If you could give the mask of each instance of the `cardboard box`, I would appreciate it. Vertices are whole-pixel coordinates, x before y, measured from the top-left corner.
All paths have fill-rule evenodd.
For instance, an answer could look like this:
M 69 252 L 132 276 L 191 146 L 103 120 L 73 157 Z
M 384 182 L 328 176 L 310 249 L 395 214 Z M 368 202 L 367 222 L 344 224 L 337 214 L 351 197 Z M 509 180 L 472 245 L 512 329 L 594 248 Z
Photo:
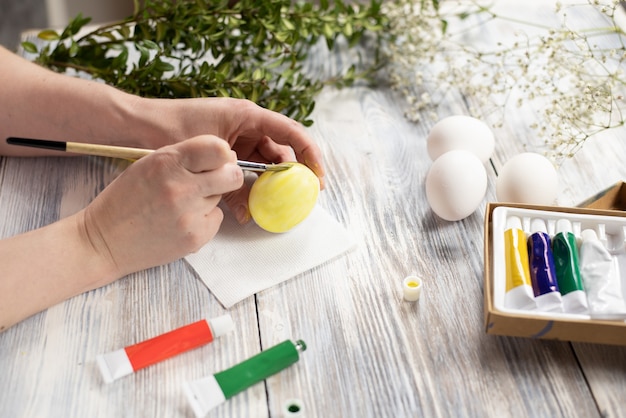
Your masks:
M 626 211 L 626 183 L 620 182 L 613 186 L 589 198 L 578 205 L 580 207 L 594 209 L 604 209 L 611 210 Z
M 584 202 L 585 208 L 579 208 L 527 205 L 515 205 L 503 203 L 489 203 L 486 210 L 484 235 L 485 278 L 484 303 L 485 330 L 488 334 L 608 344 L 619 345 L 626 345 L 626 320 L 604 320 L 592 319 L 587 315 L 574 315 L 559 313 L 536 312 L 502 308 L 501 297 L 504 277 L 495 277 L 495 271 L 502 272 L 501 265 L 495 265 L 496 261 L 503 263 L 504 254 L 503 250 L 494 255 L 494 210 L 500 207 L 508 208 L 497 211 L 497 217 L 504 211 L 540 214 L 548 218 L 565 217 L 572 219 L 581 219 L 583 224 L 597 222 L 626 229 L 626 212 L 622 212 L 626 207 L 626 184 L 620 183 Z M 496 242 L 501 241 L 496 236 Z

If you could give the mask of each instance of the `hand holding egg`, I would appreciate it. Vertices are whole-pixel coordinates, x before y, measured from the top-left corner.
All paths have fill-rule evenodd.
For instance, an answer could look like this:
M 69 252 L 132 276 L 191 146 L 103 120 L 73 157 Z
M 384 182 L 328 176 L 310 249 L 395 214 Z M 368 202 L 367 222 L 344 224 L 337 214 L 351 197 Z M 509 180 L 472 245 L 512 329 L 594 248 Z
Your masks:
M 279 233 L 286 232 L 304 220 L 311 212 L 316 204 L 320 188 L 319 178 L 306 166 L 296 162 L 290 163 L 291 167 L 286 170 L 278 171 L 267 171 L 260 175 L 251 188 L 249 198 L 249 207 L 252 218 L 262 228 L 270 232 Z

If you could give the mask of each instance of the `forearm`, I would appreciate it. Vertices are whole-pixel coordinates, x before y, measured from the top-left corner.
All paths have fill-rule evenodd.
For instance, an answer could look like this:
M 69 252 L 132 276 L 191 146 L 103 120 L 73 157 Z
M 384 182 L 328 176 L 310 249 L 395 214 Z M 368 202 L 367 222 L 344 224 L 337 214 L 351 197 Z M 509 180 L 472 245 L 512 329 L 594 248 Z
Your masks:
M 138 117 L 143 99 L 95 81 L 80 79 L 52 72 L 26 60 L 0 47 L 0 101 L 3 105 L 3 110 L 0 114 L 0 155 L 42 155 L 51 153 L 5 145 L 5 138 L 12 136 L 145 147 L 144 139 L 149 133 L 141 125 Z
M 171 99 L 148 99 L 126 93 L 118 89 L 96 81 L 81 79 L 53 72 L 18 56 L 0 46 L 0 102 L 4 106 L 0 116 L 0 155 L 51 155 L 54 151 L 44 151 L 6 145 L 5 139 L 10 136 L 127 146 L 152 149 L 179 142 L 198 135 L 211 134 L 226 140 L 233 147 L 237 141 L 237 151 L 249 156 L 258 150 L 262 154 L 256 158 L 275 156 L 277 148 L 260 150 L 257 146 L 267 145 L 266 136 L 284 147 L 293 147 L 301 160 L 306 162 L 321 176 L 323 172 L 319 151 L 308 136 L 301 125 L 280 114 L 262 109 L 249 101 L 225 98 L 175 100 Z
M 39 229 L 9 238 L 0 241 L 0 331 L 40 311 L 78 294 L 110 283 L 133 272 L 175 261 L 197 250 L 216 234 L 224 216 L 218 204 L 223 194 L 239 189 L 243 183 L 243 173 L 236 163 L 236 156 L 225 141 L 215 136 L 200 136 L 160 150 L 132 164 L 123 172 L 84 209 L 73 215 Z
M 71 297 L 106 284 L 116 279 L 118 274 L 112 264 L 102 254 L 98 254 L 90 244 L 81 220 L 83 211 L 75 215 L 41 228 L 0 241 L 0 331 L 4 330 L 18 322 L 34 314 Z

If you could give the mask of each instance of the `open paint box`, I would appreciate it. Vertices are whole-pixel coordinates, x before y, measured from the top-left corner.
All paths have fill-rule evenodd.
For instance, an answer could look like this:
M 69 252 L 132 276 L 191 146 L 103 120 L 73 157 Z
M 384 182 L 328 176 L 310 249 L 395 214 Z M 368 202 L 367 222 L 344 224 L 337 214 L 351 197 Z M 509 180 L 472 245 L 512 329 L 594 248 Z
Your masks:
M 583 231 L 594 231 L 602 246 L 611 254 L 622 299 L 626 299 L 626 212 L 618 204 L 625 201 L 626 188 L 622 182 L 585 203 L 595 205 L 594 209 L 492 203 L 488 204 L 485 217 L 485 330 L 490 334 L 611 344 L 626 345 L 626 322 L 623 314 L 607 315 L 598 311 L 597 304 L 591 304 L 587 310 L 574 308 L 558 300 L 543 304 L 535 292 L 530 292 L 536 303 L 522 306 L 511 299 L 507 286 L 505 247 L 505 232 L 511 224 L 510 219 L 518 219 L 526 238 L 533 232 L 533 225 L 536 220 L 541 220 L 548 235 L 553 238 L 565 221 L 569 224 L 579 246 L 582 241 Z M 605 199 L 600 204 L 598 199 Z

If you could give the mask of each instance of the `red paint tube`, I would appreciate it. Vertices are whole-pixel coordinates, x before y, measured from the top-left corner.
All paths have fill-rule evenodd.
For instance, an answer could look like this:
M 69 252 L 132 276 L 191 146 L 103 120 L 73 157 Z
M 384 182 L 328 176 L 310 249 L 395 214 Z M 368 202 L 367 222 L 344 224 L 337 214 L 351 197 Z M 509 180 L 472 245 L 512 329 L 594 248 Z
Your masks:
M 231 331 L 234 327 L 232 319 L 229 314 L 211 319 L 204 319 L 136 344 L 104 354 L 98 355 L 96 359 L 105 382 L 110 383 L 117 379 L 182 353 L 209 343 L 215 339 Z

